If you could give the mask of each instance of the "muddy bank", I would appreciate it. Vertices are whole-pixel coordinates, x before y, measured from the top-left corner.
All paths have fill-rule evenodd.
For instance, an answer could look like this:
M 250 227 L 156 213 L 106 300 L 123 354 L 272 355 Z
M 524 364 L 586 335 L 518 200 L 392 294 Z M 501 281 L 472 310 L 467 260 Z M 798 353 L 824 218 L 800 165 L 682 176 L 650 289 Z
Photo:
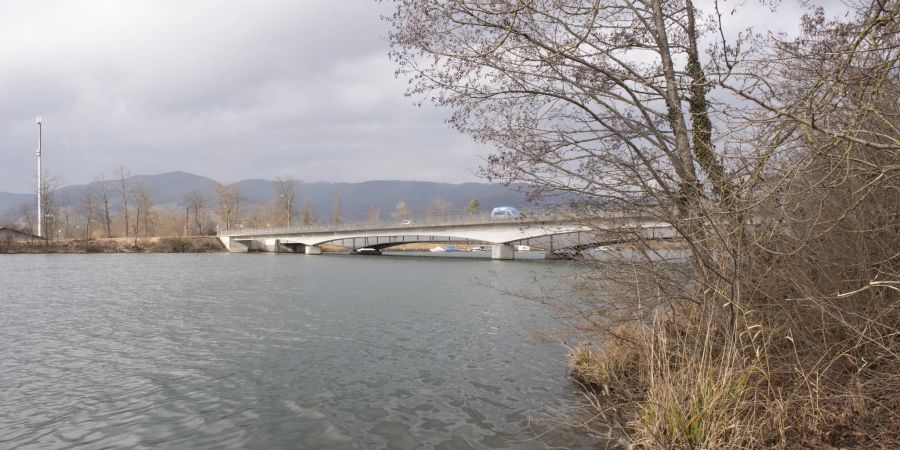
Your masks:
M 29 253 L 37 254 L 42 253 L 215 253 L 227 251 L 217 237 L 202 236 L 190 237 L 160 237 L 130 238 L 117 238 L 82 240 L 34 241 L 29 242 L 9 241 L 0 241 L 0 254 Z

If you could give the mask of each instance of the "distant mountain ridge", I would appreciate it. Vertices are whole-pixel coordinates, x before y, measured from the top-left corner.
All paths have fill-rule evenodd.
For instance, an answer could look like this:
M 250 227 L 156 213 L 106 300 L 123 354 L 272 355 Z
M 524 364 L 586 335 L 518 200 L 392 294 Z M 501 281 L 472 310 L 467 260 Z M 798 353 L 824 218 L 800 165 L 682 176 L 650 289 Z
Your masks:
M 298 183 L 297 207 L 299 211 L 308 203 L 316 217 L 322 218 L 330 216 L 336 194 L 341 196 L 342 216 L 348 220 L 365 219 L 370 206 L 378 209 L 384 218 L 394 210 L 397 203 L 402 200 L 414 214 L 422 214 L 434 198 L 439 198 L 449 203 L 455 211 L 462 211 L 470 200 L 477 199 L 483 211 L 502 205 L 523 207 L 527 204 L 526 196 L 519 188 L 524 186 L 507 187 L 499 184 L 477 183 L 465 183 L 457 184 L 416 181 L 377 180 L 357 183 L 333 182 Z M 206 196 L 212 211 L 214 203 L 214 188 L 220 183 L 207 177 L 179 171 L 153 175 L 135 175 L 126 180 L 131 185 L 141 184 L 150 190 L 153 203 L 156 207 L 173 208 L 184 207 L 184 196 L 196 188 Z M 248 179 L 234 183 L 240 188 L 243 205 L 251 208 L 256 204 L 264 204 L 275 198 L 275 181 L 259 179 Z M 12 221 L 21 215 L 21 205 L 35 203 L 35 194 L 25 194 L 0 192 L 0 221 Z M 88 184 L 67 186 L 58 189 L 56 198 L 57 204 L 78 205 L 88 190 L 99 188 L 100 180 Z M 118 180 L 106 179 L 112 210 L 121 210 L 121 197 L 117 189 Z

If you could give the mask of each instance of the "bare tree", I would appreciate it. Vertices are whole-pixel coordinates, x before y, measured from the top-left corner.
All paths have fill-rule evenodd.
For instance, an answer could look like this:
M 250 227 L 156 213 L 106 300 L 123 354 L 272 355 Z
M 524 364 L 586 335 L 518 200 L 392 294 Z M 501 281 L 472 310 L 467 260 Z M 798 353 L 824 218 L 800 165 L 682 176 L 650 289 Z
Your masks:
M 366 205 L 367 219 L 370 224 L 377 224 L 380 220 L 380 211 L 378 207 L 370 203 Z
M 217 202 L 216 212 L 220 219 L 222 226 L 226 229 L 234 228 L 240 222 L 241 200 L 240 188 L 235 183 L 217 185 L 214 189 Z
M 425 210 L 425 215 L 429 217 L 433 217 L 446 216 L 453 214 L 453 208 L 452 204 L 441 198 L 435 196 L 431 201 Z
M 62 221 L 61 225 L 62 229 L 62 235 L 64 239 L 72 239 L 71 225 L 72 206 L 68 190 L 63 190 L 61 193 L 61 206 L 58 208 Z
M 93 186 L 94 191 L 99 204 L 101 214 L 102 224 L 104 227 L 106 237 L 112 237 L 110 202 L 108 187 L 107 182 L 102 172 L 94 181 Z
M 58 176 L 52 176 L 45 174 L 41 185 L 41 209 L 43 216 L 43 229 L 44 237 L 51 240 L 59 237 L 59 217 L 57 194 L 59 188 L 62 184 L 62 178 Z
M 403 220 L 411 218 L 412 214 L 410 210 L 406 205 L 405 201 L 401 200 L 396 203 L 394 210 L 391 214 L 391 217 L 396 220 Z
M 284 218 L 284 222 L 289 226 L 293 226 L 293 221 L 296 215 L 295 209 L 296 199 L 299 183 L 297 180 L 291 177 L 284 177 L 278 176 L 275 181 L 275 186 L 276 202 L 279 207 L 280 211 Z
M 129 211 L 128 202 L 131 191 L 128 186 L 128 179 L 130 176 L 130 172 L 122 165 L 115 169 L 114 174 L 118 182 L 117 186 L 122 199 L 123 229 L 125 238 L 129 236 Z
M 737 448 L 779 446 L 811 436 L 835 434 L 850 422 L 824 405 L 855 401 L 877 405 L 898 389 L 897 364 L 871 365 L 870 360 L 895 361 L 900 348 L 893 339 L 900 324 L 897 290 L 900 285 L 900 223 L 896 216 L 900 187 L 900 81 L 900 0 L 845 2 L 850 11 L 830 20 L 823 7 L 815 7 L 803 18 L 800 38 L 793 40 L 745 31 L 729 42 L 718 0 L 712 2 L 713 15 L 699 14 L 692 0 L 531 1 L 395 0 L 391 55 L 411 81 L 409 93 L 452 109 L 451 126 L 495 148 L 481 173 L 489 179 L 527 183 L 536 198 L 561 192 L 574 199 L 573 217 L 600 238 L 626 243 L 636 257 L 596 261 L 597 271 L 577 284 L 576 294 L 565 299 L 538 298 L 602 345 L 576 351 L 573 365 L 581 380 L 619 396 L 636 445 L 665 448 Z M 672 226 L 687 254 L 686 264 L 671 265 L 640 229 L 626 229 L 611 237 L 604 220 L 610 209 L 653 217 Z M 868 444 L 876 448 L 897 446 L 883 422 Z M 676 413 L 692 426 L 671 426 Z M 608 411 L 598 396 L 599 418 Z M 878 418 L 859 414 L 859 423 Z M 698 43 L 719 41 L 703 50 Z
M 96 191 L 92 189 L 86 189 L 80 202 L 80 209 L 81 221 L 84 233 L 82 238 L 89 239 L 92 237 L 92 227 L 96 216 L 97 204 Z
M 145 236 L 152 235 L 153 212 L 152 207 L 152 199 L 150 189 L 141 184 L 136 184 L 131 187 L 131 194 L 135 201 L 135 208 L 133 216 L 133 221 L 132 228 L 135 239 L 142 234 Z
M 36 218 L 35 207 L 31 204 L 20 204 L 20 214 L 24 222 L 23 230 L 27 232 L 32 235 L 36 235 Z
M 341 224 L 341 217 L 342 201 L 340 193 L 335 193 L 335 194 L 332 206 L 332 210 L 331 219 L 332 223 L 337 224 Z
M 207 224 L 207 205 L 205 196 L 199 189 L 195 189 L 186 194 L 184 199 L 186 206 L 186 214 L 190 219 L 191 224 L 196 230 L 198 235 L 204 235 Z
M 309 225 L 315 223 L 315 218 L 312 206 L 309 202 L 305 202 L 303 207 L 302 214 L 302 223 L 305 225 Z

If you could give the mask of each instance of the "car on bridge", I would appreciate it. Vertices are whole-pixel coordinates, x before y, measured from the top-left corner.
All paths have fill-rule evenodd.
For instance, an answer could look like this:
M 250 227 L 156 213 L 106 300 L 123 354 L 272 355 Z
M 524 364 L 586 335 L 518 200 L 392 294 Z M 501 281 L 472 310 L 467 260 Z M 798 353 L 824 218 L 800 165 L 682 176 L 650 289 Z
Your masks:
M 513 219 L 518 217 L 519 213 L 517 209 L 513 207 L 507 206 L 501 206 L 493 209 L 491 213 L 491 219 Z

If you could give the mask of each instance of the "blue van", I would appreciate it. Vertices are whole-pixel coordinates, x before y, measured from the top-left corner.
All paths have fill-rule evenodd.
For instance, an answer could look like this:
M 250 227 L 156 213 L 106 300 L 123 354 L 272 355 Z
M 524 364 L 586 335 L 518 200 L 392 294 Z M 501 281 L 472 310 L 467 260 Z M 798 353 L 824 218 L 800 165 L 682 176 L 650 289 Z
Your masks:
M 507 206 L 501 206 L 493 209 L 491 213 L 491 219 L 511 219 L 516 218 L 520 215 L 516 208 Z

